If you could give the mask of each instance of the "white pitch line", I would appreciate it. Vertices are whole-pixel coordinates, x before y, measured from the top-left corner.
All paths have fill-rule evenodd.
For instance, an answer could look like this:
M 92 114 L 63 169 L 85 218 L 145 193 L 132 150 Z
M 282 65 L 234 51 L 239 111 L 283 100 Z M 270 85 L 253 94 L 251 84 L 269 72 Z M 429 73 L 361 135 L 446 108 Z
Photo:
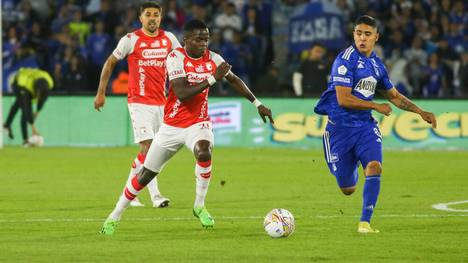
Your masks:
M 468 200 L 462 200 L 464 201 L 459 201 L 444 203 L 440 203 L 432 205 L 432 208 L 439 210 L 445 211 L 456 212 L 468 212 L 468 209 L 459 209 L 451 208 L 448 206 L 454 205 L 468 203 Z
M 69 219 L 61 218 L 36 218 L 34 219 L 0 219 L 0 223 L 45 223 L 68 222 L 101 222 L 105 220 L 104 218 L 67 218 Z M 384 214 L 382 215 L 375 215 L 374 218 L 436 218 L 459 217 L 468 217 L 468 214 Z M 193 217 L 149 217 L 147 218 L 127 218 L 121 220 L 123 221 L 191 221 L 196 219 Z M 296 219 L 308 218 L 321 219 L 354 218 L 359 218 L 359 215 L 313 215 L 315 216 L 296 217 Z M 226 221 L 231 220 L 263 220 L 264 217 L 256 216 L 237 217 L 233 216 L 221 216 L 217 217 L 214 217 L 218 220 Z

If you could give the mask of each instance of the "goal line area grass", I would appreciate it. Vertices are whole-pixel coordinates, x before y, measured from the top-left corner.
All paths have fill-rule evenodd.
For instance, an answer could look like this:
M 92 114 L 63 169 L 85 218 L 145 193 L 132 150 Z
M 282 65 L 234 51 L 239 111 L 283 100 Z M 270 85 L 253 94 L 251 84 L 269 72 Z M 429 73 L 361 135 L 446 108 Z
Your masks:
M 136 262 L 144 260 L 151 262 L 312 262 L 317 261 L 340 262 L 468 262 L 468 220 L 467 203 L 450 205 L 456 211 L 442 211 L 431 208 L 435 204 L 468 200 L 468 152 L 456 152 L 384 151 L 384 157 L 381 192 L 372 223 L 381 233 L 374 235 L 363 235 L 356 232 L 361 209 L 363 182 L 362 168 L 356 192 L 349 197 L 340 193 L 333 176 L 329 174 L 321 150 L 215 148 L 213 152 L 213 172 L 205 205 L 216 220 L 214 229 L 203 229 L 191 211 L 195 195 L 194 158 L 185 148 L 176 154 L 158 177 L 160 189 L 171 200 L 170 207 L 162 209 L 152 208 L 147 189 L 139 195 L 145 207 L 127 209 L 113 236 L 103 236 L 98 233 L 104 220 L 112 210 L 125 184 L 131 163 L 137 152 L 137 147 L 113 148 L 31 148 L 7 147 L 0 150 L 0 262 Z M 296 217 L 296 232 L 286 239 L 272 239 L 263 231 L 263 218 L 272 208 L 286 208 Z

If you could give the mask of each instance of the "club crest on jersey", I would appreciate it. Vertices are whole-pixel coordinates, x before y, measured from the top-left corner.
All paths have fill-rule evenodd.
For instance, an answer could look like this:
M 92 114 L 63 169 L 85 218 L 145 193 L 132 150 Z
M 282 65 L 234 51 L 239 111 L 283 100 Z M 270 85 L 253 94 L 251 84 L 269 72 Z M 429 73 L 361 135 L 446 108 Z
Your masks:
M 211 71 L 212 69 L 212 64 L 208 62 L 207 64 L 206 62 L 206 67 L 208 71 Z
M 162 44 L 163 46 L 167 46 L 168 44 L 166 39 L 162 39 Z
M 372 76 L 368 76 L 370 77 L 364 78 L 359 80 L 358 84 L 355 86 L 354 90 L 357 92 L 361 93 L 363 96 L 368 97 L 374 95 L 376 86 L 377 84 L 377 80 Z
M 195 69 L 196 72 L 199 73 L 200 73 L 204 72 L 204 68 L 203 65 L 198 65 Z

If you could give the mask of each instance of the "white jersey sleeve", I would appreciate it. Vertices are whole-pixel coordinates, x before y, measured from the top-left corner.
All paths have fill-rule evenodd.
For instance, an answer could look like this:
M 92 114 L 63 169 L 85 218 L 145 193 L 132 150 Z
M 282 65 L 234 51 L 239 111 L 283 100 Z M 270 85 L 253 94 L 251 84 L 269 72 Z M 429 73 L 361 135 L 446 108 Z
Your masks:
M 138 38 L 135 34 L 131 33 L 129 33 L 121 38 L 116 48 L 112 53 L 117 59 L 121 60 L 125 58 L 125 57 L 133 52 L 134 48 L 134 46 Z
M 211 58 L 216 65 L 217 66 L 218 66 L 222 63 L 226 61 L 222 58 L 222 56 L 212 51 L 210 51 L 210 54 Z M 229 70 L 226 74 L 225 76 L 227 76 L 231 74 L 233 74 L 231 70 Z
M 166 35 L 170 40 L 172 44 L 172 50 L 176 49 L 177 48 L 181 47 L 181 44 L 180 43 L 174 34 L 170 32 L 166 31 Z
M 169 80 L 172 80 L 177 78 L 186 77 L 186 73 L 184 67 L 184 56 L 179 51 L 175 50 L 174 50 L 167 56 L 166 63 L 167 70 L 169 78 Z

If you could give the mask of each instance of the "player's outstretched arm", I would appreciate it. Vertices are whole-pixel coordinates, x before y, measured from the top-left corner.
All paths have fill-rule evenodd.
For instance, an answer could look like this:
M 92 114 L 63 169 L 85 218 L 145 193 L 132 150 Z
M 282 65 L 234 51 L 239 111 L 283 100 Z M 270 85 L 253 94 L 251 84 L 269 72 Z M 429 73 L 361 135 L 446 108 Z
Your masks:
M 375 110 L 380 113 L 388 116 L 391 114 L 392 110 L 388 103 L 377 103 L 370 101 L 366 101 L 359 98 L 351 94 L 351 88 L 348 87 L 338 86 L 335 87 L 338 104 L 342 107 L 358 110 Z
M 413 112 L 419 114 L 423 120 L 432 125 L 433 129 L 437 127 L 437 122 L 435 117 L 433 113 L 425 111 L 420 108 L 409 99 L 397 91 L 397 89 L 393 87 L 394 88 L 392 88 L 386 92 L 385 97 L 393 104 L 397 107 L 403 110 Z
M 106 61 L 104 65 L 101 73 L 99 85 L 96 96 L 94 102 L 94 108 L 99 112 L 104 105 L 105 103 L 105 95 L 107 86 L 111 75 L 114 68 L 118 61 L 118 59 L 112 54 L 111 54 Z
M 246 98 L 257 107 L 259 115 L 260 115 L 265 124 L 266 122 L 267 117 L 272 125 L 273 123 L 274 125 L 274 121 L 272 117 L 272 113 L 270 109 L 262 104 L 254 95 L 247 86 L 238 76 L 231 72 L 230 73 L 226 75 L 226 78 L 238 93 Z

